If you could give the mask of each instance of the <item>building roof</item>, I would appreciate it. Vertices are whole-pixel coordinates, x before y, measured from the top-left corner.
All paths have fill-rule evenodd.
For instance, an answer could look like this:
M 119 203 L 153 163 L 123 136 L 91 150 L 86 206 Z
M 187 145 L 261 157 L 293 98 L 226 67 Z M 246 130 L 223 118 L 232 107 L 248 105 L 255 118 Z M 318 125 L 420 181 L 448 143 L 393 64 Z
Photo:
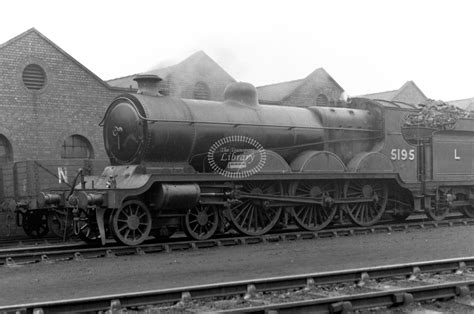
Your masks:
M 367 94 L 358 96 L 356 97 L 361 97 L 373 99 L 390 100 L 391 100 L 398 94 L 399 90 L 399 89 L 395 90 L 389 91 L 375 93 Z
M 205 62 L 211 63 L 215 67 L 221 70 L 221 71 L 229 76 L 229 79 L 235 81 L 226 71 L 203 51 L 197 51 L 190 56 L 179 63 L 174 65 L 162 68 L 154 69 L 144 72 L 113 79 L 107 81 L 110 85 L 123 88 L 133 89 L 137 89 L 137 83 L 133 80 L 137 74 L 153 74 L 158 76 L 164 80 L 168 75 L 175 73 L 179 73 L 180 74 L 184 73 L 183 69 L 187 68 L 191 64 L 201 64 Z
M 117 88 L 111 87 L 108 83 L 104 81 L 95 74 L 74 58 L 57 45 L 52 41 L 36 29 L 35 28 L 31 28 L 26 31 L 16 36 L 4 43 L 0 45 L 0 50 L 28 35 L 34 33 L 37 35 L 59 52 L 82 69 L 82 70 L 86 72 L 94 78 L 101 84 L 108 88 L 117 90 Z
M 292 93 L 295 89 L 301 85 L 304 79 L 296 80 L 267 85 L 257 87 L 258 95 L 259 99 L 267 101 L 279 101 Z
M 306 77 L 302 79 L 295 80 L 283 82 L 267 85 L 257 87 L 258 97 L 260 101 L 265 102 L 279 102 L 283 100 L 294 92 L 308 80 L 313 77 L 323 77 L 323 78 L 331 81 L 332 83 L 343 91 L 345 90 L 326 72 L 324 68 L 318 68 Z
M 453 105 L 459 108 L 470 111 L 474 111 L 474 98 L 466 98 L 468 99 L 455 100 L 446 102 L 449 103 L 447 104 Z
M 401 95 L 406 91 L 411 88 L 417 91 L 420 95 L 426 99 L 428 99 L 427 98 L 418 86 L 412 81 L 406 81 L 400 88 L 396 90 L 381 92 L 361 95 L 356 97 L 362 97 L 371 99 L 375 99 L 386 100 L 391 101 L 398 100 L 397 97 Z

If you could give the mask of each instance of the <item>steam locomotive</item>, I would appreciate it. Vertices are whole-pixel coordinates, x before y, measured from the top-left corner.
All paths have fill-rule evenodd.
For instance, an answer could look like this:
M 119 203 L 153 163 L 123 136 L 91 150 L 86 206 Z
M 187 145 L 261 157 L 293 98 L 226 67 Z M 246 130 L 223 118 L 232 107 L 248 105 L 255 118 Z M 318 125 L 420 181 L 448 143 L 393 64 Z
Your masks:
M 138 245 L 150 236 L 168 237 L 177 230 L 184 230 L 188 236 L 198 240 L 208 239 L 218 231 L 223 232 L 232 229 L 249 236 L 265 234 L 275 227 L 294 222 L 305 230 L 316 231 L 328 226 L 335 218 L 345 216 L 359 226 L 372 226 L 385 216 L 401 222 L 414 212 L 424 212 L 434 220 L 444 219 L 451 210 L 459 210 L 470 218 L 474 217 L 474 119 L 460 119 L 449 129 L 435 129 L 403 126 L 404 117 L 417 111 L 416 107 L 404 103 L 354 98 L 343 107 L 292 107 L 259 104 L 255 87 L 247 83 L 235 83 L 226 88 L 223 102 L 183 99 L 161 96 L 157 91 L 158 76 L 143 75 L 136 78 L 139 88 L 137 94 L 124 94 L 115 98 L 108 108 L 102 122 L 105 147 L 111 163 L 100 176 L 78 175 L 76 189 L 43 191 L 38 197 L 33 207 L 40 209 L 68 208 L 73 212 L 75 232 L 86 241 L 105 243 L 107 236 L 127 245 Z

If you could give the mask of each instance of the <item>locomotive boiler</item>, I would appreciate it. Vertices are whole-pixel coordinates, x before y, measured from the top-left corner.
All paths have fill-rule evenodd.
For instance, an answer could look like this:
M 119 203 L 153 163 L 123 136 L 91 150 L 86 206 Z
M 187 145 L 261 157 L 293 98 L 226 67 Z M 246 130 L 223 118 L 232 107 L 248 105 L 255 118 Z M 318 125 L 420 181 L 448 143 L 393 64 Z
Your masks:
M 290 161 L 303 151 L 314 150 L 324 150 L 324 145 L 342 136 L 348 141 L 353 142 L 350 149 L 345 149 L 340 145 L 343 141 L 339 140 L 334 149 L 343 152 L 346 162 L 358 153 L 370 150 L 374 143 L 373 139 L 380 132 L 379 117 L 375 111 L 357 109 L 335 108 L 304 108 L 281 106 L 259 105 L 255 87 L 247 83 L 238 83 L 230 86 L 225 90 L 223 102 L 181 99 L 168 97 L 156 97 L 157 88 L 149 87 L 156 77 L 143 76 L 138 79 L 141 89 L 139 94 L 121 96 L 114 100 L 106 112 L 103 123 L 105 148 L 113 165 L 171 163 L 175 164 L 191 165 L 199 172 L 205 172 L 204 160 L 211 146 L 220 139 L 230 136 L 244 136 L 253 139 L 268 150 L 273 150 L 286 160 Z M 346 131 L 341 133 L 331 132 L 331 130 Z
M 465 147 L 457 147 L 451 139 L 461 134 L 473 145 L 473 119 L 464 119 L 448 131 L 432 130 L 429 137 L 422 139 L 404 131 L 402 122 L 406 115 L 417 111 L 414 106 L 392 102 L 354 99 L 343 107 L 292 107 L 259 104 L 255 87 L 247 83 L 235 83 L 226 88 L 223 101 L 192 100 L 161 96 L 156 87 L 159 78 L 152 76 L 137 77 L 139 91 L 135 94 L 124 94 L 114 99 L 106 112 L 102 122 L 105 147 L 111 163 L 99 177 L 79 176 L 80 182 L 74 191 L 49 191 L 41 193 L 36 202 L 40 208 L 69 208 L 74 215 L 76 232 L 87 241 L 105 241 L 110 236 L 127 245 L 138 245 L 150 236 L 167 237 L 177 230 L 184 230 L 188 236 L 198 240 L 208 239 L 217 232 L 225 232 L 231 228 L 245 235 L 262 235 L 277 225 L 281 227 L 294 223 L 305 230 L 317 231 L 330 224 L 336 216 L 341 220 L 347 217 L 356 224 L 366 226 L 375 225 L 385 214 L 397 220 L 405 219 L 413 212 L 424 211 L 433 219 L 443 219 L 451 208 L 462 209 L 468 215 L 472 215 L 473 191 L 472 177 L 474 169 L 466 163 L 470 177 L 440 175 L 436 171 L 450 167 L 450 162 L 433 157 L 433 152 L 449 148 L 467 155 Z

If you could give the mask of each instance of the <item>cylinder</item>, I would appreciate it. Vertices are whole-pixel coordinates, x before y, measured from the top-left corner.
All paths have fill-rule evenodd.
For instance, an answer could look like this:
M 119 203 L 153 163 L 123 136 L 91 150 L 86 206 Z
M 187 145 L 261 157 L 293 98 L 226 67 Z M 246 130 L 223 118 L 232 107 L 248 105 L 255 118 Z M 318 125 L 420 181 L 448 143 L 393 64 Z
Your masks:
M 189 209 L 195 207 L 198 203 L 200 196 L 200 188 L 198 184 L 172 184 L 164 183 L 159 186 L 157 198 L 155 199 L 157 209 Z

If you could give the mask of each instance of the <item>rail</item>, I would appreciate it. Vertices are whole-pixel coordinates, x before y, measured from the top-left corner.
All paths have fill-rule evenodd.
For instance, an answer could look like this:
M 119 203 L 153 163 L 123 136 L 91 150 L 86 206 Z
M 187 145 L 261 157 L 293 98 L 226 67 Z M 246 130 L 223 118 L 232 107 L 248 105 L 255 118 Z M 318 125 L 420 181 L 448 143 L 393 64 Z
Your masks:
M 39 263 L 50 263 L 56 261 L 67 261 L 120 256 L 165 253 L 176 251 L 216 248 L 227 246 L 245 245 L 272 242 L 306 240 L 313 240 L 321 238 L 328 238 L 341 237 L 379 233 L 387 233 L 438 228 L 443 227 L 474 226 L 474 219 L 461 218 L 438 221 L 417 221 L 405 223 L 379 225 L 368 227 L 352 227 L 325 229 L 318 231 L 299 231 L 266 234 L 261 236 L 232 236 L 218 237 L 203 241 L 183 240 L 179 238 L 173 239 L 165 243 L 147 242 L 135 247 L 119 245 L 115 243 L 109 243 L 105 246 L 92 247 L 82 242 L 68 243 L 52 245 L 17 247 L 0 249 L 0 265 L 11 266 Z
M 240 295 L 254 295 L 258 292 L 264 292 L 336 284 L 351 282 L 360 284 L 371 279 L 378 279 L 396 277 L 416 277 L 424 273 L 455 272 L 459 275 L 474 267 L 474 257 L 457 258 L 433 261 L 411 263 L 329 272 L 280 277 L 257 279 L 188 287 L 129 293 L 77 299 L 0 306 L 0 313 L 14 313 L 18 311 L 55 312 L 87 312 L 109 310 L 118 310 L 122 308 L 133 308 L 150 305 L 171 304 L 178 302 L 186 303 L 193 299 L 201 299 Z M 341 312 L 381 306 L 407 304 L 412 302 L 458 296 L 466 296 L 474 293 L 474 280 L 463 280 L 405 288 L 330 297 L 322 297 L 315 300 L 311 300 L 234 309 L 218 312 L 267 312 L 271 310 L 276 310 L 280 313 L 297 310 L 324 312 Z

